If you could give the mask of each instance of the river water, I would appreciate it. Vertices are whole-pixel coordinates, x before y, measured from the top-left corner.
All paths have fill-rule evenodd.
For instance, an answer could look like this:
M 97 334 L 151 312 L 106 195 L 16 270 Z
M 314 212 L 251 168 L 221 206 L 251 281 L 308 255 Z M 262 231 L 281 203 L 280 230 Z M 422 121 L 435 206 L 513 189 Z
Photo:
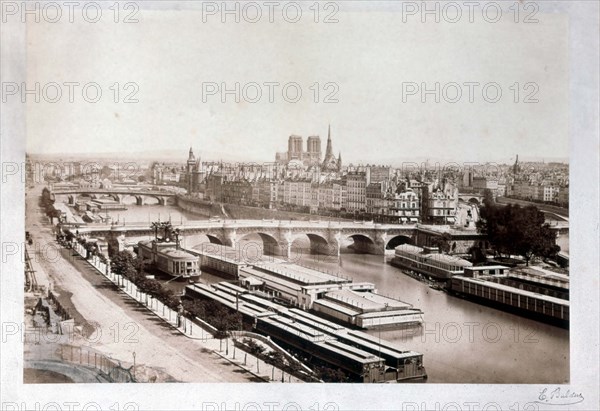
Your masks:
M 356 281 L 373 282 L 381 293 L 407 302 L 424 311 L 424 321 L 423 326 L 389 330 L 370 330 L 370 334 L 392 342 L 404 349 L 417 351 L 424 354 L 424 363 L 429 376 L 428 382 L 443 383 L 565 383 L 569 381 L 569 331 L 460 299 L 430 288 L 426 285 L 406 275 L 399 269 L 388 264 L 385 256 L 343 253 L 340 259 L 309 254 L 298 250 L 306 250 L 306 244 L 301 241 L 296 244 L 295 261 L 303 265 L 349 276 Z M 140 206 L 130 205 L 126 211 L 115 211 L 108 214 L 126 223 L 147 222 L 171 219 L 175 225 L 180 221 L 197 220 L 201 218 L 172 206 Z M 219 281 L 218 277 L 203 275 L 201 280 L 210 282 Z M 247 237 L 244 241 L 262 241 L 257 237 Z M 173 287 L 181 288 L 186 284 L 173 282 Z

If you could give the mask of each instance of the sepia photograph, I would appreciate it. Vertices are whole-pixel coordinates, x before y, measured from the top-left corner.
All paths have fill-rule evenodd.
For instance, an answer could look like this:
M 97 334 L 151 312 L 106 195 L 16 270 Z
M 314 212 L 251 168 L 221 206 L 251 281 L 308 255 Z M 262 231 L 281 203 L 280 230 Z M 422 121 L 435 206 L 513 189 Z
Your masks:
M 591 1 L 113 1 L 1 1 L 2 193 L 1 410 L 365 410 L 590 410 L 599 408 L 599 235 L 599 3 Z

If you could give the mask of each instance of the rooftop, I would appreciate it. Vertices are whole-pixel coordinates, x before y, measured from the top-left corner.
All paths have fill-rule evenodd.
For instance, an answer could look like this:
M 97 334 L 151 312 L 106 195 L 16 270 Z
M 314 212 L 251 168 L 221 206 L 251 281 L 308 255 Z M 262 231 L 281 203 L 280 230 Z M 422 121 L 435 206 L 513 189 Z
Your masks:
M 304 285 L 312 285 L 332 283 L 347 283 L 351 281 L 350 279 L 343 278 L 305 267 L 290 264 L 274 263 L 265 263 L 255 264 L 255 267 L 268 272 L 276 276 L 285 278 L 291 281 Z
M 569 301 L 562 299 L 529 291 L 490 281 L 486 281 L 486 279 L 481 277 L 479 278 L 472 278 L 460 276 L 454 276 L 453 278 L 477 284 L 483 285 L 499 290 L 510 292 L 521 295 L 551 302 L 560 305 L 569 306 Z
M 388 309 L 397 309 L 410 308 L 412 305 L 394 299 L 370 292 L 360 292 L 349 290 L 338 290 L 325 293 L 325 299 L 334 300 L 357 309 L 359 313 L 374 311 L 382 311 Z

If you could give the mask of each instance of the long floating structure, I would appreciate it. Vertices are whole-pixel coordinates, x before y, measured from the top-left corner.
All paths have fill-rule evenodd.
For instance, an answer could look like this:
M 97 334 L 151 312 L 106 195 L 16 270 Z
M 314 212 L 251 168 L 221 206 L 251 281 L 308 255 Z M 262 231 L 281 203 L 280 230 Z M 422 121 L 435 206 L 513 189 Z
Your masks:
M 440 280 L 446 281 L 454 276 L 463 274 L 465 267 L 471 267 L 472 263 L 464 259 L 449 255 L 439 253 L 437 247 L 425 247 L 423 248 L 408 244 L 404 244 L 395 248 L 394 256 L 391 261 L 391 264 L 400 268 L 408 269 L 427 276 Z
M 459 296 L 519 314 L 531 317 L 563 327 L 568 329 L 570 308 L 568 289 L 568 283 L 563 276 L 553 274 L 546 276 L 527 273 L 511 273 L 507 267 L 496 266 L 466 268 L 463 276 L 453 276 L 448 286 L 449 292 Z
M 344 324 L 361 328 L 392 327 L 423 323 L 423 312 L 407 303 L 377 294 L 374 283 L 364 282 L 353 282 L 352 279 L 289 263 L 284 260 L 263 256 L 259 253 L 247 257 L 243 249 L 209 243 L 204 245 L 198 250 L 186 250 L 199 257 L 201 268 L 237 280 L 255 294 L 267 299 L 308 310 Z
M 384 340 L 379 340 L 363 332 L 349 329 L 341 325 L 297 308 L 289 308 L 253 294 L 246 289 L 226 282 L 210 285 L 200 284 L 188 285 L 185 290 L 185 298 L 196 298 L 215 301 L 233 311 L 240 312 L 246 321 L 254 325 L 257 330 L 317 361 L 343 370 L 351 375 L 355 381 L 370 382 L 380 382 L 427 378 L 421 353 L 403 350 Z

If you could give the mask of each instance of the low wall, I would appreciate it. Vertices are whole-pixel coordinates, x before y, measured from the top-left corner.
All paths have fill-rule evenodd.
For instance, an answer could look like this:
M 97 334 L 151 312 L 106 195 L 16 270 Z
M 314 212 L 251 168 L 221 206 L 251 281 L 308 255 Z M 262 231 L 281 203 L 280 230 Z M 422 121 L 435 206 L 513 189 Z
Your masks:
M 451 234 L 448 244 L 452 254 L 464 254 L 469 252 L 469 249 L 473 246 L 479 246 L 480 241 L 483 246 L 486 242 L 486 236 L 475 232 L 471 233 L 459 234 Z M 421 229 L 416 232 L 414 239 L 414 244 L 420 247 L 427 246 L 431 246 L 435 245 L 436 238 L 442 237 L 442 232 L 433 232 Z
M 265 219 L 288 220 L 308 221 L 313 220 L 318 220 L 321 216 L 294 212 L 289 211 L 271 210 L 263 208 L 229 204 L 225 204 L 224 207 L 230 218 L 241 219 Z
M 217 216 L 232 219 L 255 219 L 259 220 L 266 219 L 307 221 L 327 218 L 321 216 L 295 212 L 269 209 L 232 204 L 213 203 L 208 201 L 182 196 L 177 196 L 177 205 L 182 209 L 202 216 L 208 218 Z
M 177 196 L 177 204 L 181 209 L 197 214 L 206 218 L 209 218 L 213 216 L 223 216 L 219 205 L 214 203 L 209 202 L 197 199 L 190 198 L 183 196 Z

